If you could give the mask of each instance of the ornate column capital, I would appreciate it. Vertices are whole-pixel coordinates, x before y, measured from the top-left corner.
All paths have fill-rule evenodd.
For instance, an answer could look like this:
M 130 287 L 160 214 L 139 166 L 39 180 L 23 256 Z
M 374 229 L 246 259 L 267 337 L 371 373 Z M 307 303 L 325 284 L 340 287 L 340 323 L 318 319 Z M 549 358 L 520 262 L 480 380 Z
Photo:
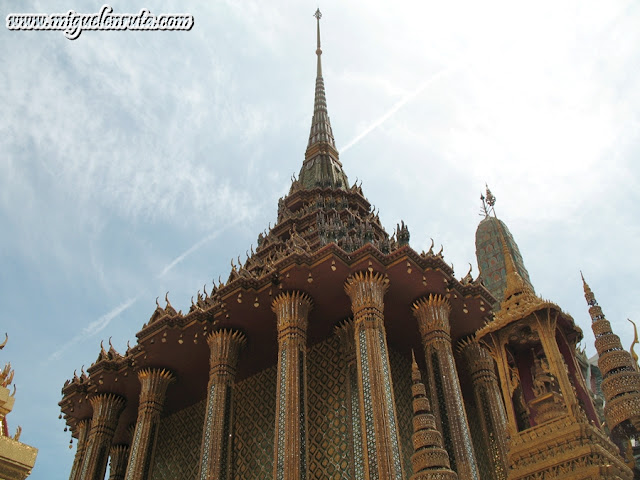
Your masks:
M 358 272 L 348 277 L 345 283 L 345 291 L 351 300 L 352 311 L 354 315 L 354 322 L 356 329 L 363 327 L 367 327 L 380 328 L 383 324 L 378 322 L 383 320 L 384 301 L 383 299 L 389 285 L 389 280 L 382 273 L 368 272 Z
M 129 445 L 114 445 L 109 449 L 110 461 L 110 473 L 109 480 L 124 480 L 125 476 L 129 453 Z
M 427 341 L 431 336 L 443 336 L 450 340 L 450 332 L 449 315 L 451 310 L 451 306 L 448 300 L 444 296 L 431 294 L 427 297 L 424 297 L 413 303 L 413 313 L 418 321 L 418 325 L 423 341 Z
M 75 432 L 77 435 L 79 443 L 80 442 L 82 438 L 86 436 L 88 433 L 90 428 L 91 422 L 91 418 L 87 418 L 85 419 L 79 420 L 75 425 Z
M 343 355 L 347 364 L 351 364 L 356 361 L 355 336 L 355 329 L 353 319 L 347 318 L 334 328 L 334 332 L 339 338 Z
M 211 332 L 206 339 L 210 349 L 210 377 L 223 375 L 235 377 L 237 363 L 240 351 L 246 343 L 246 338 L 243 332 L 226 329 Z
M 96 394 L 89 399 L 89 401 L 93 409 L 93 413 L 91 427 L 92 430 L 98 426 L 106 428 L 115 432 L 119 416 L 126 404 L 126 400 L 121 396 L 109 393 L 99 393 L 101 394 Z
M 458 341 L 458 350 L 464 357 L 473 381 L 482 381 L 488 375 L 497 381 L 494 362 L 487 348 L 480 343 L 475 338 Z
M 140 408 L 145 407 L 161 410 L 163 405 L 167 388 L 176 378 L 173 373 L 165 369 L 144 368 L 138 372 L 138 378 L 141 384 L 140 403 Z
M 306 332 L 308 324 L 308 316 L 313 306 L 311 298 L 305 293 L 298 291 L 292 291 L 279 294 L 272 302 L 272 311 L 276 314 L 278 334 L 278 339 L 293 335 L 302 335 L 306 339 Z

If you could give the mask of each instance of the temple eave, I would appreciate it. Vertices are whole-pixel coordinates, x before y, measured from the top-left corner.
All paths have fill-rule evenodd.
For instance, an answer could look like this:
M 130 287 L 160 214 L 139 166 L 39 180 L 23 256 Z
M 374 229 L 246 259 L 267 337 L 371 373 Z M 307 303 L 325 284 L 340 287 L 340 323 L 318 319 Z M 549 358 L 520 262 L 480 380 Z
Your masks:
M 415 299 L 429 293 L 448 295 L 452 306 L 452 337 L 458 338 L 468 335 L 480 326 L 488 313 L 492 298 L 485 289 L 476 285 L 463 285 L 447 273 L 450 268 L 439 256 L 424 257 L 406 246 L 385 256 L 369 243 L 349 255 L 332 242 L 311 254 L 292 254 L 276 265 L 280 282 L 274 285 L 272 275 L 266 274 L 260 281 L 240 277 L 222 287 L 218 292 L 220 303 L 206 310 L 197 309 L 183 316 L 163 316 L 138 333 L 139 343 L 116 362 L 102 360 L 90 366 L 88 379 L 79 391 L 75 383 L 67 385 L 61 407 L 69 425 L 91 415 L 86 397 L 101 392 L 112 392 L 127 398 L 129 403 L 122 415 L 134 422 L 139 388 L 137 378 L 129 372 L 148 367 L 166 367 L 177 374 L 180 395 L 169 389 L 166 402 L 167 412 L 177 411 L 205 397 L 207 347 L 204 337 L 213 330 L 226 328 L 242 331 L 247 337 L 247 353 L 238 365 L 238 379 L 247 378 L 276 362 L 276 333 L 272 322 L 271 301 L 279 292 L 297 290 L 308 292 L 317 306 L 310 315 L 309 344 L 313 345 L 331 336 L 335 324 L 325 320 L 350 317 L 350 304 L 341 289 L 345 279 L 355 272 L 372 269 L 388 277 L 392 294 L 399 300 L 385 307 L 385 315 L 398 319 L 387 327 L 390 345 L 406 353 L 412 348 L 418 348 L 420 344 L 406 344 L 407 332 L 417 329 L 409 311 Z M 128 434 L 123 426 L 117 430 L 114 441 L 124 440 Z M 408 273 L 407 262 L 411 265 L 412 273 Z M 412 338 L 418 339 L 417 330 Z M 179 354 L 188 351 L 189 355 Z

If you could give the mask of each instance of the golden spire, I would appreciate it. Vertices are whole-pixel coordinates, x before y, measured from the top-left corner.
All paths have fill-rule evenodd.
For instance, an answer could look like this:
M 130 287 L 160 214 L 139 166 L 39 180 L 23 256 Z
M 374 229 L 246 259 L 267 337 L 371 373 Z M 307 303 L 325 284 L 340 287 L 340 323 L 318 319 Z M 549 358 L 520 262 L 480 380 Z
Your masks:
M 321 56 L 322 52 L 321 48 L 320 33 L 320 26 L 319 22 L 322 17 L 319 7 L 314 14 L 314 16 L 317 20 L 317 48 L 316 52 L 317 56 L 317 78 L 322 77 Z
M 317 150 L 312 147 L 321 145 L 328 149 L 328 153 L 334 154 L 337 160 L 338 155 L 332 131 L 328 113 L 324 83 L 322 73 L 321 56 L 322 54 L 320 36 L 320 20 L 322 15 L 319 9 L 313 14 L 317 21 L 317 47 L 316 51 L 317 59 L 317 69 L 313 116 L 308 146 L 305 158 L 307 160 L 314 156 Z
M 609 429 L 626 436 L 630 433 L 637 434 L 640 430 L 640 374 L 637 370 L 637 364 L 631 353 L 623 349 L 619 336 L 614 333 L 611 324 L 606 318 L 593 293 L 581 272 L 585 297 L 589 307 L 589 311 L 592 321 L 592 329 L 596 338 L 595 345 L 598 355 L 598 364 L 603 376 L 603 391 L 605 398 L 605 405 L 604 412 Z
M 317 46 L 316 50 L 317 60 L 317 68 L 315 88 L 314 108 L 308 144 L 305 154 L 305 158 L 298 181 L 303 188 L 327 187 L 348 189 L 348 180 L 342 169 L 329 118 L 322 70 L 321 57 L 322 53 L 320 35 L 320 20 L 322 15 L 319 9 L 313 14 L 317 21 Z
M 457 474 L 450 469 L 449 457 L 447 452 L 444 448 L 441 434 L 436 427 L 436 421 L 431 411 L 430 403 L 427 397 L 425 387 L 421 380 L 421 374 L 416 362 L 414 353 L 412 350 L 412 388 L 413 398 L 414 424 L 413 442 L 414 452 L 411 458 L 413 471 L 412 480 L 458 480 Z
M 581 277 L 583 283 L 583 287 L 585 298 L 589 306 L 597 306 L 597 302 L 595 298 L 595 296 L 587 283 L 583 275 L 582 271 L 580 271 Z M 594 321 L 596 320 L 592 318 L 593 322 Z

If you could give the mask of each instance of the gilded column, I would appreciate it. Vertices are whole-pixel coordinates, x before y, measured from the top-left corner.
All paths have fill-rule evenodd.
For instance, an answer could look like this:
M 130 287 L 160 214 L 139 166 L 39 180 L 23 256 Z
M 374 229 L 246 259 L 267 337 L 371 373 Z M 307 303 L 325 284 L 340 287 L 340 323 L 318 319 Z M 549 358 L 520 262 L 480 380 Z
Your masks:
M 278 356 L 274 466 L 274 480 L 303 480 L 307 478 L 308 452 L 307 446 L 306 335 L 309 313 L 312 307 L 312 301 L 306 294 L 297 291 L 279 294 L 273 301 L 272 308 L 276 314 L 279 350 Z
M 76 428 L 78 440 L 76 450 L 76 452 L 70 476 L 70 480 L 79 480 L 81 479 L 80 475 L 87 444 L 88 435 L 90 430 L 90 419 L 85 419 L 80 421 L 76 424 Z
M 448 301 L 440 295 L 429 295 L 429 298 L 423 298 L 414 303 L 413 312 L 418 321 L 418 325 L 422 339 L 429 378 L 431 402 L 439 405 L 440 409 L 439 415 L 443 433 L 451 438 L 449 447 L 453 450 L 454 469 L 460 478 L 479 480 L 479 475 L 473 450 L 468 422 L 453 354 L 451 343 L 449 317 L 451 307 Z M 439 401 L 438 395 L 444 397 Z
M 397 418 L 390 370 L 383 311 L 384 307 L 383 298 L 388 286 L 388 280 L 379 274 L 359 272 L 349 277 L 345 285 L 345 291 L 351 300 L 354 317 L 354 333 L 358 379 L 358 389 L 363 451 L 364 455 L 364 478 L 374 480 L 403 479 L 401 448 L 398 433 Z
M 505 410 L 497 377 L 495 371 L 494 362 L 487 349 L 476 341 L 473 340 L 459 344 L 470 373 L 484 439 L 491 464 L 498 480 L 506 479 L 507 469 L 507 446 L 506 442 L 507 422 Z
M 154 450 L 162 411 L 164 403 L 166 391 L 169 385 L 175 378 L 172 373 L 164 369 L 144 369 L 138 372 L 138 377 L 141 384 L 141 390 L 137 417 L 126 474 L 126 480 L 145 480 L 149 478 Z
M 109 480 L 124 480 L 129 456 L 129 445 L 113 445 L 110 450 L 110 473 Z
M 246 340 L 245 336 L 240 332 L 228 330 L 220 330 L 211 333 L 207 339 L 210 350 L 210 367 L 206 409 L 201 448 L 199 480 L 227 480 L 231 478 L 232 417 L 232 389 L 236 373 L 236 369 L 239 353 Z
M 350 419 L 350 436 L 352 440 L 351 448 L 352 452 L 353 463 L 351 467 L 351 476 L 357 480 L 364 480 L 364 473 L 362 433 L 358 381 L 358 373 L 356 364 L 355 333 L 353 320 L 347 320 L 334 330 L 339 337 L 341 342 L 341 346 L 346 367 L 347 387 L 347 395 Z
M 87 440 L 87 446 L 79 479 L 84 480 L 103 479 L 105 475 L 111 442 L 115 433 L 120 415 L 126 403 L 123 397 L 108 393 L 94 395 L 90 400 L 93 410 L 91 425 Z

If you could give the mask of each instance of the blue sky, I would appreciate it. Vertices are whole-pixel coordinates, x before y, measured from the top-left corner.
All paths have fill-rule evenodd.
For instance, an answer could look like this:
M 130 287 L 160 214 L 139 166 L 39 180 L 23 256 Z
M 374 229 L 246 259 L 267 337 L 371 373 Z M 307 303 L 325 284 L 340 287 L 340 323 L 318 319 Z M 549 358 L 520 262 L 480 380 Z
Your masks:
M 0 359 L 15 366 L 16 406 L 8 418 L 10 427 L 23 426 L 22 440 L 40 449 L 33 480 L 67 479 L 73 456 L 57 404 L 64 381 L 96 359 L 101 341 L 109 338 L 121 353 L 155 309 L 155 298 L 167 292 L 174 307 L 187 312 L 191 296 L 220 276 L 227 278 L 231 257 L 244 256 L 260 232 L 275 222 L 277 201 L 287 190 L 303 159 L 311 119 L 315 71 L 315 2 L 156 2 L 110 2 L 115 12 L 192 13 L 196 23 L 190 32 L 85 32 L 74 42 L 59 33 L 0 31 L 0 222 L 0 330 L 11 337 Z M 373 0 L 321 3 L 324 78 L 333 130 L 349 181 L 362 180 L 365 196 L 380 209 L 380 218 L 390 233 L 401 218 L 408 224 L 414 249 L 427 249 L 432 236 L 461 278 L 472 262 L 476 274 L 474 239 L 485 181 L 497 197 L 496 211 L 515 236 L 537 292 L 567 310 L 584 330 L 587 352 L 595 352 L 579 274 L 581 268 L 615 329 L 629 345 L 633 332 L 626 318 L 640 320 L 640 260 L 636 251 L 640 235 L 639 202 L 640 106 L 640 7 L 633 1 L 534 2 L 523 6 L 508 2 L 386 2 Z M 4 2 L 1 13 L 98 12 L 102 3 L 74 2 Z

